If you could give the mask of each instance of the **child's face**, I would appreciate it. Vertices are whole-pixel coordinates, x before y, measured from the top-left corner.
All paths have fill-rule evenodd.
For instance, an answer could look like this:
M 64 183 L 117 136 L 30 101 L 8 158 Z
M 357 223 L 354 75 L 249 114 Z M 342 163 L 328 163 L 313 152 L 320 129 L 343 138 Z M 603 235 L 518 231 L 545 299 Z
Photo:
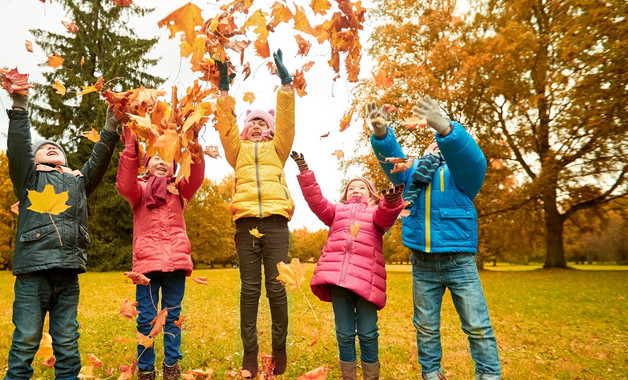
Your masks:
M 259 118 L 256 118 L 249 122 L 253 125 L 247 130 L 246 137 L 247 139 L 253 142 L 259 142 L 263 140 L 262 132 L 267 130 L 270 128 L 265 121 Z
M 370 198 L 369 188 L 365 182 L 360 180 L 354 180 L 349 183 L 347 190 L 347 198 L 351 198 L 357 196 L 362 196 L 368 198 Z
M 164 162 L 161 158 L 158 153 L 154 153 L 156 154 L 149 160 L 147 169 L 150 174 L 156 177 L 168 177 L 173 175 L 173 164 Z
M 44 163 L 56 165 L 65 165 L 65 157 L 63 153 L 60 148 L 55 145 L 51 144 L 44 144 L 39 148 L 35 154 L 35 164 Z

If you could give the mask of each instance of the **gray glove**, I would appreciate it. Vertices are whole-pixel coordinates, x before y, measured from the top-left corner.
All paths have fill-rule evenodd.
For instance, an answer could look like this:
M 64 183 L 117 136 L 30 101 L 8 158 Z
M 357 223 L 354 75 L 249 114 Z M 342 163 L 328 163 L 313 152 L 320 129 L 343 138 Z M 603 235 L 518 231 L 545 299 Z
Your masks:
M 367 106 L 368 117 L 372 126 L 374 135 L 378 137 L 382 137 L 386 135 L 387 131 L 388 117 L 388 113 L 384 111 L 383 107 L 379 108 L 375 102 L 370 102 Z
M 20 94 L 16 92 L 11 94 L 10 95 L 13 101 L 12 109 L 13 108 L 19 108 L 25 110 L 27 109 L 28 100 L 28 96 L 26 95 Z
M 449 122 L 442 117 L 441 114 L 440 108 L 436 100 L 432 99 L 428 94 L 423 99 L 418 101 L 416 106 L 413 107 L 412 111 L 415 116 L 426 119 L 428 125 L 438 133 L 443 134 L 450 126 Z
M 112 106 L 109 106 L 107 110 L 107 117 L 104 129 L 108 131 L 117 133 L 118 126 L 119 126 L 122 119 L 120 116 L 120 118 L 116 118 Z

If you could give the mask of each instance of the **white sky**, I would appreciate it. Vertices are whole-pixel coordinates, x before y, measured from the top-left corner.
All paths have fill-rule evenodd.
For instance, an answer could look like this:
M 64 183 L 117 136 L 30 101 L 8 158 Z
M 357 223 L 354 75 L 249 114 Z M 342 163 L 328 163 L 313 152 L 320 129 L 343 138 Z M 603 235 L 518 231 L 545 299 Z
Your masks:
M 355 142 L 362 128 L 362 120 L 355 116 L 350 127 L 342 133 L 338 132 L 340 120 L 349 107 L 352 87 L 341 62 L 341 76 L 337 81 L 333 81 L 335 74 L 326 62 L 330 57 L 329 44 L 318 45 L 313 37 L 300 34 L 313 44 L 307 57 L 295 56 L 298 49 L 290 26 L 281 24 L 269 38 L 271 53 L 281 47 L 284 53 L 284 62 L 290 73 L 312 59 L 317 63 L 305 75 L 307 96 L 296 98 L 296 136 L 292 149 L 304 153 L 309 166 L 316 173 L 324 195 L 333 202 L 339 199 L 343 175 L 338 168 L 338 160 L 332 153 L 339 148 L 348 159 L 355 154 Z M 31 82 L 43 82 L 42 72 L 51 68 L 42 69 L 36 65 L 46 61 L 51 52 L 44 52 L 36 45 L 30 29 L 40 28 L 60 33 L 65 31 L 62 20 L 71 21 L 58 4 L 48 2 L 44 4 L 37 0 L 1 0 L 2 12 L 0 51 L 0 67 L 18 68 L 20 73 L 29 73 Z M 147 38 L 158 35 L 161 40 L 151 56 L 161 56 L 161 60 L 153 72 L 167 79 L 162 89 L 169 92 L 174 83 L 179 89 L 179 93 L 192 84 L 197 75 L 191 72 L 188 60 L 181 58 L 177 39 L 169 39 L 169 30 L 157 27 L 157 22 L 190 0 L 159 1 L 135 0 L 136 4 L 146 7 L 156 7 L 155 11 L 142 19 L 131 20 L 130 25 L 140 37 Z M 241 74 L 232 86 L 230 93 L 236 99 L 238 120 L 241 129 L 246 109 L 275 109 L 276 96 L 273 92 L 280 79 L 269 74 L 264 61 L 258 58 L 253 59 L 251 50 L 244 59 L 251 62 L 252 75 L 243 83 Z M 296 204 L 295 214 L 290 224 L 291 229 L 307 227 L 310 231 L 325 227 L 314 215 L 304 201 L 296 179 L 299 170 L 290 158 L 284 167 L 288 185 Z M 215 160 L 206 156 L 206 177 L 218 181 L 234 171 L 224 159 Z M 201 140 L 202 145 L 218 145 L 223 156 L 217 132 L 208 124 Z M 219 8 L 215 0 L 203 1 L 192 1 L 202 9 L 204 19 L 213 16 Z M 6 149 L 8 118 L 5 112 L 0 112 L 0 150 Z M 360 78 L 369 77 L 373 66 L 363 50 Z M 11 102 L 6 91 L 0 90 L 0 106 L 5 109 L 10 108 Z M 254 92 L 256 99 L 252 105 L 241 100 L 243 93 Z M 362 45 L 366 46 L 371 29 L 367 28 L 360 35 Z M 25 39 L 34 43 L 34 53 L 27 52 L 24 46 Z M 275 1 L 264 0 L 264 7 L 268 8 Z M 321 135 L 334 130 L 328 138 L 320 139 Z M 307 11 L 309 2 L 298 1 Z M 240 62 L 234 53 L 232 60 Z M 307 14 L 312 21 L 311 10 Z

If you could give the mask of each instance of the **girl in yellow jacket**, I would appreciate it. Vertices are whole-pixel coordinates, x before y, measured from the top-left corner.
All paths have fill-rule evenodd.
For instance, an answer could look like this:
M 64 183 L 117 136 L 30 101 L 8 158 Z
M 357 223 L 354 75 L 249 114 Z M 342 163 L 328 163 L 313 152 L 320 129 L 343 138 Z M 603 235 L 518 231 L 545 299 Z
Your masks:
M 240 318 L 241 336 L 243 343 L 242 378 L 254 378 L 258 371 L 257 313 L 261 289 L 261 269 L 264 265 L 265 284 L 272 320 L 272 351 L 275 375 L 283 374 L 286 369 L 286 342 L 288 322 L 286 290 L 277 279 L 278 274 L 277 263 L 287 261 L 289 242 L 288 222 L 293 215 L 294 203 L 287 188 L 283 168 L 290 153 L 294 137 L 294 91 L 291 84 L 292 79 L 282 61 L 282 53 L 279 49 L 273 56 L 282 85 L 277 95 L 276 116 L 274 111 L 255 110 L 247 112 L 242 133 L 238 128 L 234 111 L 235 101 L 228 93 L 230 81 L 228 62 L 219 62 L 221 95 L 217 102 L 218 116 L 217 125 L 227 161 L 235 170 L 235 190 L 230 207 L 236 225 L 235 242 L 238 255 L 241 282 L 240 303 Z

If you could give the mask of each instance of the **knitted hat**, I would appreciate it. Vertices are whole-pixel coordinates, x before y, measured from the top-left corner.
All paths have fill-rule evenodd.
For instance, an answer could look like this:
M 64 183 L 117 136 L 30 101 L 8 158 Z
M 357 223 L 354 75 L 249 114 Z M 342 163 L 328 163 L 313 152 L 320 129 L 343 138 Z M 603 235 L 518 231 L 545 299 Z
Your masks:
M 32 148 L 33 155 L 35 155 L 40 148 L 44 145 L 49 144 L 53 145 L 60 149 L 63 155 L 64 159 L 64 166 L 67 166 L 67 157 L 63 148 L 57 143 L 50 140 L 40 140 L 40 141 L 33 143 Z
M 359 180 L 365 183 L 367 186 L 369 190 L 370 199 L 368 200 L 372 200 L 376 203 L 380 202 L 379 201 L 379 196 L 376 188 L 374 184 L 369 180 L 365 178 L 361 177 L 357 177 L 352 179 L 348 182 L 348 183 L 343 192 L 343 194 L 340 200 L 341 203 L 346 203 L 347 199 L 347 195 L 349 184 L 350 184 L 354 181 Z
M 274 121 L 275 113 L 274 109 L 267 112 L 262 110 L 256 110 L 252 111 L 247 109 L 247 115 L 244 122 L 244 128 L 241 133 L 240 136 L 242 140 L 245 140 L 248 131 L 252 126 L 251 121 L 258 118 L 263 120 L 268 125 L 269 129 L 268 131 L 274 133 L 275 125 L 275 119 Z

